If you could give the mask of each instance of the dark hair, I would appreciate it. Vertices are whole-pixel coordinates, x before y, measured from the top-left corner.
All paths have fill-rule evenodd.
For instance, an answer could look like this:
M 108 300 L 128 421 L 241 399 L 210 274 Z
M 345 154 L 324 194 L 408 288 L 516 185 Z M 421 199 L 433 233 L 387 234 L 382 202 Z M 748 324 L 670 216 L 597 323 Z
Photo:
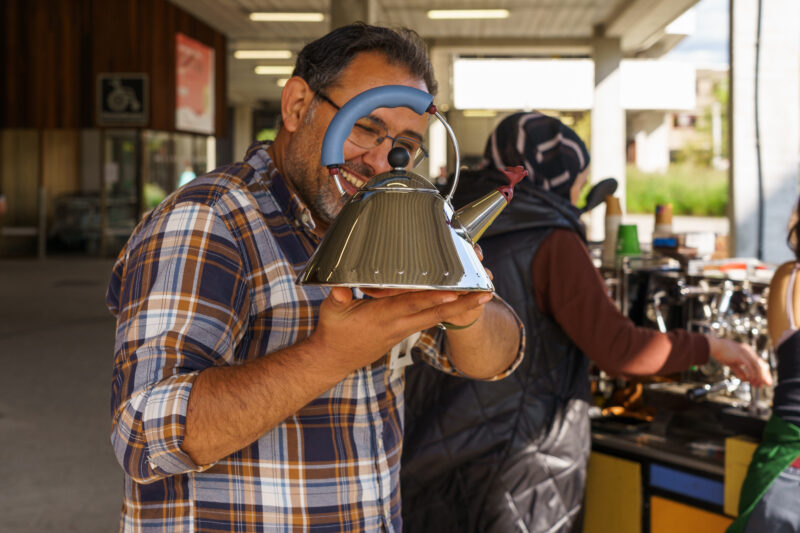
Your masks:
M 424 80 L 429 93 L 436 95 L 437 85 L 424 42 L 415 31 L 405 28 L 396 29 L 369 25 L 362 22 L 358 22 L 335 29 L 324 36 L 306 45 L 298 55 L 293 75 L 302 77 L 314 92 L 322 90 L 336 83 L 341 73 L 359 52 L 381 52 L 390 64 L 406 66 L 410 73 Z
M 792 222 L 793 221 L 787 236 L 787 243 L 795 255 L 796 261 L 800 262 L 800 209 L 800 198 L 793 214 Z

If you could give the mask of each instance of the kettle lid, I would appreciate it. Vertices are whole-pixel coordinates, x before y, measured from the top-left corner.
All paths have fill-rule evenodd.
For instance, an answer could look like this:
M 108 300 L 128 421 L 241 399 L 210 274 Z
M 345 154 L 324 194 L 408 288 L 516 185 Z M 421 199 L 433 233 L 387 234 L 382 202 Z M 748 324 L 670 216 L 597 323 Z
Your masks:
M 434 192 L 438 193 L 438 189 L 425 177 L 412 171 L 395 169 L 377 175 L 372 178 L 362 187 L 361 191 L 390 190 L 400 190 Z

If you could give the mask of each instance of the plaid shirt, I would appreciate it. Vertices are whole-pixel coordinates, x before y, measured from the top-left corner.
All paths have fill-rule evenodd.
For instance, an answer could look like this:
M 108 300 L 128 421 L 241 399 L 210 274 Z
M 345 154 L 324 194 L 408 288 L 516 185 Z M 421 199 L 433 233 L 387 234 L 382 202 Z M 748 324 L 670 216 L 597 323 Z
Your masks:
M 397 351 L 355 372 L 250 445 L 210 465 L 196 465 L 182 449 L 188 398 L 197 374 L 210 366 L 239 364 L 297 343 L 312 334 L 327 288 L 295 285 L 295 280 L 317 244 L 311 214 L 278 173 L 263 144 L 253 144 L 244 161 L 217 170 L 176 191 L 141 221 L 115 264 L 106 300 L 117 321 L 111 409 L 113 417 L 112 444 L 125 473 L 125 491 L 121 521 L 121 531 L 283 531 L 313 528 L 320 531 L 399 531 L 401 527 L 399 482 L 404 381 L 402 368 L 390 363 Z M 434 328 L 420 334 L 413 352 L 445 372 L 456 372 L 440 348 L 443 334 Z

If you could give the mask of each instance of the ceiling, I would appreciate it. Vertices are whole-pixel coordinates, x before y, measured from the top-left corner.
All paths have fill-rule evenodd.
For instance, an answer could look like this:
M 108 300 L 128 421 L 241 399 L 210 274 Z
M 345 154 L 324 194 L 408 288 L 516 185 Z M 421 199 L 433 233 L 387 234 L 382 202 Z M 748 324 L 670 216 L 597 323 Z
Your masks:
M 330 29 L 331 7 L 335 9 L 334 18 L 363 6 L 375 24 L 414 28 L 428 43 L 432 50 L 445 49 L 452 54 L 491 55 L 589 55 L 593 36 L 619 37 L 625 56 L 658 56 L 676 44 L 683 36 L 667 35 L 664 27 L 698 0 L 491 0 L 335 0 L 170 0 L 175 4 L 194 15 L 228 37 L 228 99 L 233 103 L 250 103 L 263 100 L 277 101 L 281 94 L 276 82 L 281 76 L 264 76 L 253 73 L 256 65 L 292 65 L 294 60 L 242 60 L 233 58 L 233 50 L 240 49 L 288 48 L 296 53 L 308 42 L 325 34 Z M 510 18 L 498 20 L 429 20 L 425 14 L 429 9 L 508 8 Z M 255 11 L 313 11 L 325 13 L 323 22 L 253 22 L 248 14 Z

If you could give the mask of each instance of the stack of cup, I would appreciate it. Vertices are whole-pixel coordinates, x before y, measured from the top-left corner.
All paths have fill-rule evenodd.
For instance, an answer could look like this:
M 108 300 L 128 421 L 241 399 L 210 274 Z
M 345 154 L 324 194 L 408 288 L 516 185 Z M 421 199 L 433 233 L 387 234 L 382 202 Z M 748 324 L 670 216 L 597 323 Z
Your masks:
M 671 203 L 660 205 L 656 205 L 655 219 L 654 236 L 665 236 L 673 234 L 672 224 L 673 212 L 673 207 Z
M 602 251 L 602 263 L 604 267 L 613 268 L 615 265 L 618 229 L 622 219 L 622 212 L 619 198 L 608 194 L 605 199 L 606 204 L 605 223 L 605 238 Z

